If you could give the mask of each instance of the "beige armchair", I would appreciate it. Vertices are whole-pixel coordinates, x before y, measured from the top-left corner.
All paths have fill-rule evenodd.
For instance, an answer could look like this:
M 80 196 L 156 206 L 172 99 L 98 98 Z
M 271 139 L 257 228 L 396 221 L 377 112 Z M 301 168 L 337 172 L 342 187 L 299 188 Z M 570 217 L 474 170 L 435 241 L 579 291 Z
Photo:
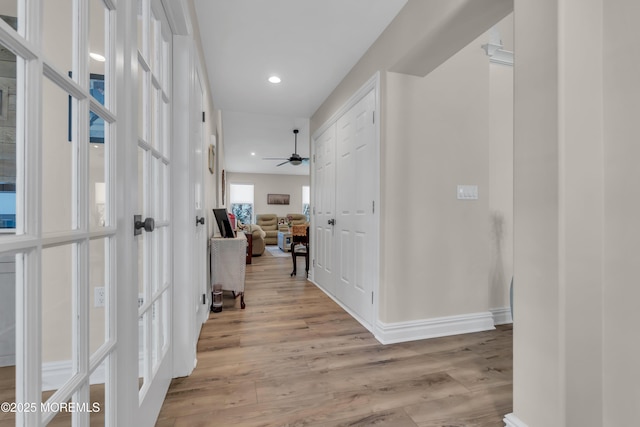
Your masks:
M 251 232 L 252 238 L 252 256 L 259 256 L 263 254 L 265 249 L 265 241 L 266 233 L 259 225 L 253 224 L 249 224 L 247 227 L 249 232 Z
M 307 224 L 307 220 L 305 215 L 303 214 L 295 213 L 297 214 L 287 214 L 286 218 L 291 218 L 291 224 L 294 225 L 302 225 Z
M 256 223 L 265 233 L 264 241 L 266 245 L 277 245 L 278 225 L 278 218 L 276 214 L 262 214 L 256 216 Z

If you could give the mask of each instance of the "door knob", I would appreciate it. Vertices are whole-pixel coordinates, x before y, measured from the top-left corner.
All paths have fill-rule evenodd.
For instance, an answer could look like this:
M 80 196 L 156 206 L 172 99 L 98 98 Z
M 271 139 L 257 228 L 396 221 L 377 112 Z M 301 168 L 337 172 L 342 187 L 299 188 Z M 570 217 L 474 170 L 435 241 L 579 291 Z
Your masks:
M 154 231 L 155 227 L 155 223 L 154 218 L 149 217 L 142 221 L 142 215 L 134 215 L 134 235 L 138 235 L 142 233 L 142 229 L 148 232 Z
M 336 222 L 335 219 L 331 218 L 333 219 L 329 219 L 328 222 L 328 224 L 334 226 Z
M 196 216 L 196 228 L 199 224 L 204 225 L 205 223 L 205 219 L 204 217 L 200 217 Z

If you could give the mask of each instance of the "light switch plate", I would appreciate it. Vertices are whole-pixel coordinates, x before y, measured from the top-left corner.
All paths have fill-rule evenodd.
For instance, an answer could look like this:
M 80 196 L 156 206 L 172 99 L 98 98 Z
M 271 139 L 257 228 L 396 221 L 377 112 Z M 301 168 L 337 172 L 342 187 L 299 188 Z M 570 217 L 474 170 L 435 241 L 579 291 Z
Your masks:
M 462 200 L 478 200 L 478 185 L 457 185 L 457 199 Z

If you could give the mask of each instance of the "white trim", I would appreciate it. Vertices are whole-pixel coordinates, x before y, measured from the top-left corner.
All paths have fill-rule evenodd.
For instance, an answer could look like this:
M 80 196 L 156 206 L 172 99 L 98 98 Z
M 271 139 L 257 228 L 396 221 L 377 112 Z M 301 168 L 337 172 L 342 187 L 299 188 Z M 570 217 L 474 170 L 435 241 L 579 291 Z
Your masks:
M 511 314 L 511 309 L 508 307 L 503 307 L 499 308 L 490 309 L 493 319 L 494 325 L 498 325 L 514 323 Z
M 504 417 L 503 422 L 505 423 L 505 427 L 529 427 L 511 412 L 510 414 L 508 414 Z
M 384 344 L 388 344 L 462 334 L 491 330 L 495 329 L 491 312 L 479 312 L 460 315 L 393 323 L 386 323 L 378 321 L 374 333 L 377 340 Z
M 161 0 L 171 29 L 172 29 L 174 35 L 191 35 L 193 32 L 193 28 L 188 8 L 184 0 Z

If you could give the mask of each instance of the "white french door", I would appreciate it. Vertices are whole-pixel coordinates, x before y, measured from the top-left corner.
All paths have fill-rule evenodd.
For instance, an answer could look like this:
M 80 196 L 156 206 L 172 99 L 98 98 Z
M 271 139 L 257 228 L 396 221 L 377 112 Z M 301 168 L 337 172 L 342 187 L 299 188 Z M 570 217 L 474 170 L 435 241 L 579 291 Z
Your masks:
M 378 142 L 376 120 L 376 79 L 372 79 L 338 114 L 334 122 L 328 124 L 322 133 L 314 139 L 314 165 L 313 170 L 314 198 L 312 202 L 314 215 L 313 254 L 313 281 L 331 295 L 364 325 L 370 329 L 374 328 L 378 270 L 379 221 L 375 206 L 379 191 Z
M 116 131 L 124 120 L 117 114 L 119 103 L 115 88 L 122 83 L 123 74 L 117 70 L 116 44 L 124 42 L 115 32 L 117 21 L 126 17 L 126 11 L 113 1 L 102 0 L 64 1 L 8 1 L 0 3 L 0 168 L 2 176 L 0 180 L 0 258 L 2 262 L 0 300 L 13 308 L 3 313 L 2 340 L 14 342 L 3 356 L 0 371 L 3 401 L 13 405 L 13 411 L 1 413 L 0 421 L 17 425 L 116 425 L 116 360 L 120 349 L 117 333 L 117 279 L 116 249 L 120 243 L 115 197 L 116 177 L 115 147 L 121 144 Z
M 172 35 L 161 2 L 157 0 L 138 0 L 138 53 L 137 58 L 138 80 L 138 97 L 137 180 L 137 210 L 135 240 L 137 244 L 138 318 L 138 392 L 139 408 L 137 413 L 138 425 L 151 425 L 160 409 L 171 378 L 171 353 L 172 344 L 170 335 L 172 280 L 172 257 L 170 204 L 171 146 L 171 87 Z

